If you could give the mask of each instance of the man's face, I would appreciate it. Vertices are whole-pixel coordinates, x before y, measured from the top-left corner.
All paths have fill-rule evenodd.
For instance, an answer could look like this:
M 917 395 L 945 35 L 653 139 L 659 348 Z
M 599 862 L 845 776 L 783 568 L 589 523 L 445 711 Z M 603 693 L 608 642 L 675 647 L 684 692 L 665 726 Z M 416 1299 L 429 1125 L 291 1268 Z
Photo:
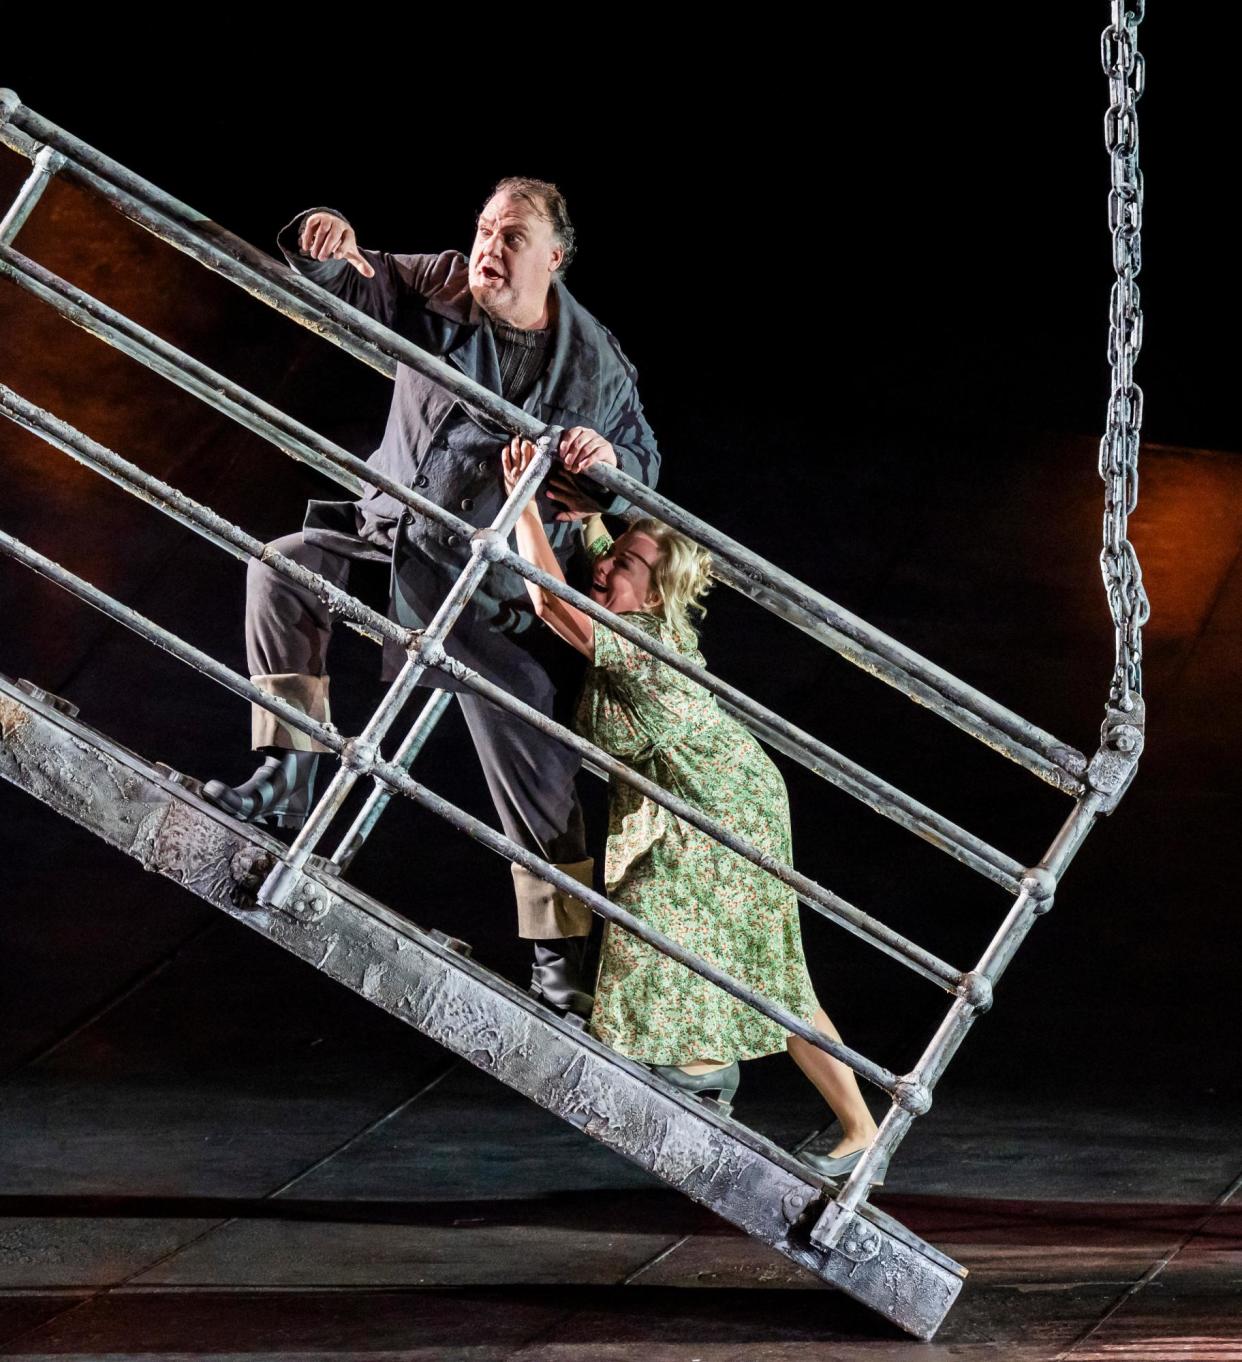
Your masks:
M 469 286 L 476 303 L 492 317 L 523 329 L 534 329 L 546 325 L 547 296 L 551 280 L 563 257 L 563 250 L 555 239 L 552 225 L 531 202 L 503 191 L 492 198 L 480 214 L 469 264 Z

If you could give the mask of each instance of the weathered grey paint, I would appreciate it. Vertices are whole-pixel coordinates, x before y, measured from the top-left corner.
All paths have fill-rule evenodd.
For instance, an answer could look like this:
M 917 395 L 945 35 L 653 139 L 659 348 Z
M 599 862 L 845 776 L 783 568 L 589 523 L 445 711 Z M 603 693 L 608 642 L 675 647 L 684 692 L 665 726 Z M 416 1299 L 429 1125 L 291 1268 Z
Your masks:
M 0 140 L 35 161 L 35 169 L 0 225 L 0 268 L 57 309 L 346 485 L 357 476 L 381 486 L 376 472 L 236 387 L 207 395 L 216 376 L 7 247 L 55 171 L 98 192 L 135 222 L 390 376 L 403 361 L 510 429 L 539 439 L 540 451 L 490 529 L 473 532 L 473 555 L 434 621 L 417 636 L 359 614 L 367 608 L 344 593 L 329 594 L 333 610 L 407 647 L 406 667 L 360 736 L 350 739 L 313 721 L 0 531 L 0 548 L 228 687 L 313 735 L 342 757 L 342 767 L 292 847 L 286 850 L 200 804 L 189 818 L 192 783 L 150 767 L 64 717 L 65 707 L 0 690 L 0 772 L 212 902 L 248 911 L 250 924 L 390 1011 L 409 1008 L 408 1021 L 667 1179 L 919 1336 L 929 1337 L 961 1286 L 958 1266 L 864 1204 L 870 1186 L 916 1118 L 930 1108 L 934 1086 L 1036 918 L 1051 907 L 1059 877 L 1099 815 L 1112 811 L 1133 778 L 1143 743 L 1144 713 L 1138 686 L 1141 627 L 1147 606 L 1124 524 L 1135 491 L 1141 393 L 1131 380 L 1142 320 L 1137 308 L 1137 226 L 1120 219 L 1127 297 L 1113 306 L 1114 392 L 1101 466 L 1110 488 L 1104 571 L 1117 626 L 1119 670 L 1099 749 L 1091 761 L 619 471 L 600 465 L 588 475 L 712 548 L 721 579 L 1079 800 L 1043 860 L 1028 870 L 511 553 L 506 541 L 560 434 L 266 257 L 123 167 L 21 106 L 14 92 L 0 89 Z M 426 667 L 445 667 L 442 639 L 492 563 L 504 562 L 702 684 L 772 744 L 1018 896 L 976 969 L 962 975 L 835 898 L 834 917 L 879 948 L 954 988 L 957 995 L 914 1071 L 901 1078 L 821 1034 L 413 781 L 404 768 L 378 759 L 378 742 Z M 779 1179 L 720 1140 L 738 1129 L 673 1094 L 680 1116 L 655 1110 L 638 1091 L 617 1106 L 617 1068 L 650 1091 L 661 1087 L 646 1071 L 600 1047 L 454 952 L 443 933 L 422 936 L 338 881 L 340 867 L 311 852 L 354 781 L 369 772 L 378 783 L 367 818 L 379 817 L 381 786 L 410 796 L 493 850 L 539 874 L 891 1092 L 892 1107 L 855 1171 L 813 1224 L 804 1168 L 778 1199 L 788 1229 L 770 1238 Z M 288 576 L 303 570 L 272 556 L 244 532 L 123 460 L 5 391 L 5 412 L 232 553 L 260 553 Z M 1134 105 L 1143 84 L 1135 31 L 1142 14 L 1112 0 L 1113 26 L 1104 34 L 1103 59 L 1115 97 L 1108 124 L 1109 153 L 1137 171 Z M 175 796 L 158 818 L 133 810 L 146 781 Z M 452 514 L 399 487 L 397 499 L 442 522 Z M 30 764 L 32 714 L 53 725 L 34 734 L 47 748 Z M 683 1171 L 676 1154 L 682 1136 L 701 1161 Z M 341 845 L 342 860 L 365 833 L 365 818 Z M 69 749 L 56 743 L 68 723 L 75 730 Z M 746 1131 L 751 1157 L 765 1143 Z M 719 1127 L 709 1140 L 694 1123 Z M 771 1150 L 788 1175 L 787 1155 Z M 92 798 L 96 778 L 107 797 Z
M 931 1338 L 960 1291 L 965 1270 L 892 1219 L 864 1208 L 854 1217 L 855 1232 L 840 1250 L 823 1251 L 810 1242 L 810 1228 L 826 1202 L 825 1187 L 794 1156 L 665 1084 L 644 1066 L 625 1059 L 542 1007 L 531 996 L 311 863 L 299 894 L 285 910 L 258 905 L 253 895 L 284 847 L 261 830 L 230 819 L 139 757 L 7 681 L 0 679 L 0 775 L 138 860 L 146 870 L 160 873 L 520 1092 L 918 1337 Z

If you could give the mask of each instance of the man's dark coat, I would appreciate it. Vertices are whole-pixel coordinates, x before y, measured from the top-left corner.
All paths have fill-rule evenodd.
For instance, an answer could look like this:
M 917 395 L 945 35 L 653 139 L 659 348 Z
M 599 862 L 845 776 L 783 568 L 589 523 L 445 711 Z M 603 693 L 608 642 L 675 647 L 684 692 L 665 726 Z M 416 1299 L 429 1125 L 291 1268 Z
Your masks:
M 500 395 L 501 378 L 492 325 L 468 292 L 468 261 L 459 251 L 405 256 L 363 250 L 376 275 L 369 280 L 345 261 L 316 261 L 297 249 L 303 213 L 280 233 L 279 246 L 294 269 Z M 368 463 L 479 528 L 491 523 L 505 499 L 499 452 L 510 435 L 413 369 L 399 363 L 385 434 Z M 637 394 L 635 372 L 612 335 L 555 279 L 549 301 L 552 334 L 544 373 L 520 405 L 540 420 L 563 427 L 586 426 L 602 434 L 615 448 L 619 468 L 652 486 L 656 481 L 661 458 Z M 425 627 L 469 559 L 469 545 L 444 528 L 407 510 L 386 493 L 371 487 L 359 503 L 311 502 L 305 527 L 309 538 L 318 528 L 355 530 L 357 506 L 368 523 L 396 522 L 390 614 L 405 627 Z M 450 654 L 532 700 L 547 687 L 546 668 L 563 648 L 536 619 L 522 578 L 500 563 L 492 568 L 448 640 Z M 564 568 L 577 545 L 572 524 L 555 521 L 558 506 L 540 495 L 539 505 L 552 546 Z

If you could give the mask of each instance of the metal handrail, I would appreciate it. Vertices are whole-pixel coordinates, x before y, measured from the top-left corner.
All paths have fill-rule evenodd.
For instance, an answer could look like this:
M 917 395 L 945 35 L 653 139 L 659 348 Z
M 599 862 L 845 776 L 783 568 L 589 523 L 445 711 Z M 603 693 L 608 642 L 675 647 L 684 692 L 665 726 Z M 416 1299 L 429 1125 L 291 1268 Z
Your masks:
M 369 466 L 361 460 L 53 274 L 10 247 L 0 246 L 0 271 L 58 311 L 267 439 L 292 458 L 302 460 L 351 488 L 365 476 L 411 510 L 428 517 L 467 540 L 474 532 L 474 526 Z M 708 688 L 758 736 L 868 806 L 1014 893 L 1023 866 L 817 739 L 670 650 L 660 654 L 644 634 L 625 635 Z M 506 549 L 504 562 L 520 574 L 529 568 L 524 559 Z M 566 597 L 585 610 L 585 596 Z
M 544 424 L 453 368 L 215 224 L 185 204 L 21 104 L 13 90 L 0 90 L 0 141 L 33 160 L 46 145 L 65 158 L 59 173 L 99 194 L 134 221 L 296 321 L 391 377 L 398 362 L 411 366 L 514 433 L 537 439 L 548 432 Z M 1081 794 L 1086 757 L 806 586 L 712 530 L 719 551 L 757 590 L 738 586 L 763 606 L 790 617 L 818 640 L 890 684 L 900 687 L 936 712 L 1067 793 Z M 586 474 L 602 486 L 637 499 L 641 486 L 622 472 L 597 465 Z M 710 527 L 661 497 L 657 514 L 671 524 L 711 531 Z M 740 583 L 736 571 L 723 577 L 731 586 Z
M 370 776 L 440 816 L 499 855 L 522 866 L 714 984 L 794 1034 L 847 1065 L 859 1075 L 893 1095 L 900 1095 L 903 1081 L 895 1073 L 822 1032 L 634 916 L 608 899 L 414 780 L 406 771 L 361 748 L 357 740 L 344 737 L 334 726 L 323 724 L 289 703 L 263 691 L 246 678 L 7 533 L 0 531 L 0 550 L 253 704 L 260 705 L 341 757 L 343 765 Z
M 402 674 L 358 739 L 324 740 L 324 745 L 343 754 L 345 761 L 281 866 L 263 890 L 268 902 L 282 903 L 325 828 L 361 772 L 370 772 L 379 760 L 378 743 L 426 667 L 447 664 L 441 643 L 491 563 L 504 561 L 519 571 L 531 571 L 530 565 L 509 550 L 504 540 L 550 462 L 547 433 L 540 427 L 542 449 L 536 464 L 527 470 L 492 529 L 475 535 L 476 554 L 422 638 L 417 639 L 377 614 L 338 589 L 319 590 L 322 599 L 339 614 L 375 628 L 375 635 L 404 643 L 411 654 Z M 125 319 L 11 250 L 4 249 L 6 271 L 58 309 L 170 377 L 185 375 L 189 390 L 211 390 L 218 398 L 216 405 L 302 459 L 310 450 L 317 466 L 342 467 L 353 461 L 361 481 L 372 481 L 372 470 L 305 429 L 293 429 L 294 423 L 234 385 L 213 385 L 214 374 L 195 363 Z M 771 871 L 775 870 L 808 901 L 875 945 L 968 999 L 978 999 L 978 983 L 878 924 L 796 872 L 763 856 L 723 827 L 647 782 L 639 787 L 673 811 Z M 100 471 L 158 505 L 230 551 L 267 560 L 274 569 L 316 589 L 315 577 L 206 509 L 197 507 L 181 494 L 96 445 L 87 461 Z M 770 726 L 784 728 L 783 735 L 810 749 L 811 755 L 838 768 L 834 773 L 877 783 L 886 799 L 879 806 L 908 804 L 901 812 L 931 821 L 939 817 L 915 803 L 833 752 L 787 724 L 775 714 L 720 683 L 697 668 L 699 680 L 718 692 L 720 697 L 741 705 Z M 52 442 L 81 458 L 85 452 L 85 437 L 42 413 L 44 427 L 53 429 Z M 396 489 L 400 501 L 442 522 L 457 519 L 404 488 Z M 974 855 L 974 849 L 964 846 L 969 836 L 942 820 L 932 839 L 940 845 L 959 843 L 957 850 Z M 602 623 L 625 634 L 633 628 L 583 597 L 574 600 Z M 6 396 L 5 404 L 10 414 L 37 429 L 40 425 L 28 405 L 21 411 L 21 400 Z M 346 848 L 363 834 L 367 817 L 377 816 L 379 802 L 374 795 L 369 803 L 372 813 L 359 818 L 340 846 Z M 1002 882 L 1010 881 L 1021 868 L 980 843 L 985 859 L 1000 860 Z M 638 784 L 642 779 L 598 749 L 593 753 L 614 774 Z M 658 655 L 662 648 L 639 631 L 633 631 L 630 639 Z M 564 729 L 555 736 L 591 754 L 590 745 Z M 681 657 L 664 649 L 666 661 L 683 672 L 688 666 Z M 528 866 L 557 884 L 552 868 L 532 863 Z M 457 677 L 463 684 L 486 685 L 481 678 Z M 866 784 L 854 781 L 859 797 L 867 797 Z M 124 619 L 123 607 L 114 602 L 110 608 L 117 617 Z M 446 370 L 444 374 L 454 386 L 462 376 Z M 521 704 L 499 691 L 510 706 L 520 708 Z M 450 821 L 461 812 L 446 808 Z M 510 845 L 505 853 L 522 865 L 522 857 L 512 857 Z M 552 590 L 571 591 L 557 582 Z M 927 830 L 916 825 L 915 830 L 927 836 Z M 377 788 L 390 783 L 377 778 Z M 433 713 L 429 706 L 420 722 Z M 29 186 L 38 193 L 40 184 Z M 569 884 L 559 886 L 574 892 Z
M 1069 794 L 1081 794 L 1088 759 L 1081 753 L 988 697 L 787 573 L 622 470 L 602 464 L 590 470 L 599 484 L 711 550 L 716 567 L 726 564 L 726 571 L 713 571 L 735 589 L 786 618 L 879 679 L 905 690 L 911 697 Z
M 16 423 L 238 558 L 259 560 L 279 574 L 314 592 L 332 611 L 354 621 L 377 642 L 387 638 L 423 661 L 595 762 L 598 767 L 635 788 L 790 887 L 811 908 L 942 987 L 955 990 L 964 985 L 963 973 L 784 863 L 757 848 L 713 818 L 649 780 L 593 744 L 436 649 L 427 648 L 419 631 L 404 628 L 327 580 L 256 539 L 214 512 L 0 384 L 0 410 Z M 623 621 L 600 606 L 602 624 L 610 628 Z

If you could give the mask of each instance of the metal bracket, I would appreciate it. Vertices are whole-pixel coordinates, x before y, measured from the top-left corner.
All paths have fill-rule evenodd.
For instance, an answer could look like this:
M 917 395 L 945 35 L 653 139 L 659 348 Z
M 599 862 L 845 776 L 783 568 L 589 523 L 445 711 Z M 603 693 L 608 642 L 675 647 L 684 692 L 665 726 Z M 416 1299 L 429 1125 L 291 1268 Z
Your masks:
M 152 765 L 171 782 L 178 785 L 201 797 L 204 782 L 196 778 L 175 770 L 165 763 L 156 762 Z
M 1098 809 L 1101 814 L 1112 813 L 1135 775 L 1144 744 L 1145 704 L 1139 696 L 1132 696 L 1130 710 L 1109 705 L 1103 725 L 1101 746 L 1091 761 L 1087 773 L 1087 781 L 1091 789 L 1104 797 Z
M 303 870 L 293 868 L 282 860 L 275 864 L 259 889 L 257 899 L 262 906 L 278 910 L 299 921 L 311 923 L 320 921 L 331 908 L 331 897 L 328 891 L 306 875 Z
M 23 677 L 15 681 L 16 688 L 34 699 L 49 706 L 58 712 L 73 718 L 77 717 L 79 713 L 79 708 L 71 702 L 44 689 Z
M 805 1186 L 796 1186 L 786 1193 L 781 1202 L 782 1212 L 786 1219 L 791 1225 L 797 1223 L 806 1213 L 808 1208 L 816 1198 L 812 1189 Z
M 311 876 L 340 879 L 340 867 L 326 858 L 313 854 L 308 857 L 304 868 L 296 868 L 281 860 L 275 861 L 258 891 L 257 901 L 264 906 L 277 909 L 302 922 L 313 923 L 322 919 L 329 912 L 335 890 L 320 883 Z M 470 954 L 470 947 L 463 942 L 464 954 Z M 454 939 L 445 937 L 446 943 Z
M 880 1255 L 881 1233 L 853 1211 L 843 1211 L 838 1203 L 833 1202 L 812 1229 L 810 1236 L 813 1244 L 822 1249 L 837 1252 L 851 1261 L 860 1264 L 868 1262 Z
M 307 922 L 317 922 L 326 916 L 331 906 L 331 900 L 328 892 L 303 875 L 298 886 L 281 906 L 281 910 L 300 921 Z
M 452 936 L 439 929 L 433 929 L 428 933 L 430 937 L 441 945 L 459 955 L 469 957 L 473 956 L 473 949 L 471 945 L 463 940 Z

